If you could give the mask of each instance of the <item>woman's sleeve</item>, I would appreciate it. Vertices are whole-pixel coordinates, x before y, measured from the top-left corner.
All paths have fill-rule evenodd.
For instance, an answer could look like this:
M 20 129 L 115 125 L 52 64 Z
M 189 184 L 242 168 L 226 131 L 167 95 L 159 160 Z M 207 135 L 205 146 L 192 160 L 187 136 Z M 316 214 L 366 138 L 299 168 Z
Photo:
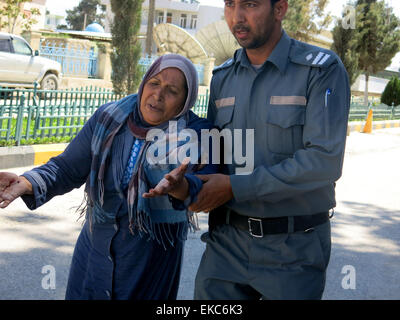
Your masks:
M 85 182 L 90 171 L 92 157 L 91 154 L 91 145 L 92 135 L 99 115 L 108 104 L 99 108 L 95 113 L 85 124 L 82 129 L 74 139 L 69 144 L 63 153 L 56 157 L 51 158 L 47 163 L 39 167 L 33 169 L 22 174 L 32 185 L 33 191 L 33 195 L 24 195 L 21 197 L 29 209 L 33 210 L 47 202 L 55 196 L 64 194 L 75 188 L 79 188 Z
M 169 196 L 172 205 L 175 210 L 182 210 L 186 209 L 192 203 L 197 201 L 197 196 L 200 191 L 202 187 L 203 183 L 196 175 L 216 174 L 220 171 L 219 165 L 215 164 L 206 164 L 205 166 L 198 170 L 185 174 L 185 178 L 186 178 L 189 185 L 189 194 L 188 198 L 184 202 L 171 196 Z M 200 141 L 199 148 L 199 153 L 201 156 L 201 129 L 206 129 L 210 130 L 214 128 L 214 126 L 208 120 L 195 116 L 194 115 L 189 123 L 189 127 L 197 132 L 198 136 L 198 141 Z M 209 144 L 209 155 L 208 159 L 212 159 L 212 146 L 213 145 Z

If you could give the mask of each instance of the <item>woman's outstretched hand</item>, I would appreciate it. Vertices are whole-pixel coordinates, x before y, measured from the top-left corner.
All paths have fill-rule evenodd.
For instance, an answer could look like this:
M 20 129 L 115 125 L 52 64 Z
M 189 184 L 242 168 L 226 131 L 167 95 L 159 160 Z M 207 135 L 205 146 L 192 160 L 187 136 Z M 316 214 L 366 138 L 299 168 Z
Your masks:
M 0 172 L 0 208 L 5 208 L 14 200 L 22 195 L 27 194 L 32 194 L 32 186 L 30 182 L 25 178 L 17 175 L 13 173 L 5 172 Z
M 146 193 L 142 194 L 143 198 L 152 198 L 168 194 L 179 200 L 185 200 L 189 193 L 189 185 L 187 181 L 184 176 L 187 170 L 190 158 L 185 158 L 181 165 L 164 176 L 164 177 L 155 187 L 151 189 Z

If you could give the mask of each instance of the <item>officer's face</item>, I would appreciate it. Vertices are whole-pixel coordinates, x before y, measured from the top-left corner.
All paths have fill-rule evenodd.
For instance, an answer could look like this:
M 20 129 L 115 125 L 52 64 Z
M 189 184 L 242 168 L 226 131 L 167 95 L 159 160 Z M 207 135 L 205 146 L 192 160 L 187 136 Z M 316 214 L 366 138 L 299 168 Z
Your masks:
M 242 47 L 248 49 L 256 49 L 261 47 L 267 43 L 276 27 L 276 19 L 274 13 L 274 9 L 271 4 L 271 0 L 225 0 L 225 18 L 230 29 L 234 36 Z
M 158 125 L 171 119 L 177 115 L 183 108 L 186 98 L 187 93 L 186 86 L 186 81 L 183 73 L 178 68 L 167 68 L 146 82 L 143 88 L 140 104 L 140 110 L 145 121 L 151 125 Z

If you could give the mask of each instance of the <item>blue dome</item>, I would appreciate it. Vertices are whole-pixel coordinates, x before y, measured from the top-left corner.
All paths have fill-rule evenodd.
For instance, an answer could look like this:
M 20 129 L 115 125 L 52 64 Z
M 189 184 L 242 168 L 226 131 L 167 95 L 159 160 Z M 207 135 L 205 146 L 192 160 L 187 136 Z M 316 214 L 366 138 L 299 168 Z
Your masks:
M 94 22 L 94 23 L 89 24 L 86 28 L 85 31 L 92 32 L 103 33 L 105 32 L 103 27 L 99 24 Z

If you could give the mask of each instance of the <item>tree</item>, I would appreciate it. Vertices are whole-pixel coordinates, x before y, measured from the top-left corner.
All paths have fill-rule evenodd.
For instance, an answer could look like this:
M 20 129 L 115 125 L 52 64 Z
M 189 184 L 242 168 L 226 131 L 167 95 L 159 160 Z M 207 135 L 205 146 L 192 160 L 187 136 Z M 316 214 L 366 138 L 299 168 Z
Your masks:
M 36 8 L 31 8 L 30 12 L 24 11 L 24 4 L 32 2 L 32 0 L 3 0 L 4 5 L 0 10 L 0 29 L 4 28 L 10 33 L 15 33 L 15 28 L 20 25 L 22 26 L 22 30 L 26 31 L 30 30 L 32 25 L 38 22 L 35 18 L 40 15 L 40 11 Z
M 350 84 L 351 85 L 355 82 L 360 73 L 358 65 L 358 61 L 360 54 L 356 50 L 358 43 L 358 35 L 355 29 L 343 27 L 345 12 L 344 11 L 342 19 L 338 19 L 334 28 L 332 32 L 333 38 L 333 43 L 330 49 L 338 54 L 342 61 L 347 71 L 349 76 Z
M 128 94 L 136 92 L 142 77 L 142 73 L 139 67 L 138 63 L 141 56 L 141 46 L 138 37 L 141 21 L 141 10 L 143 0 L 111 0 L 111 8 L 114 15 L 114 19 L 111 25 L 112 43 L 114 51 L 111 55 L 111 59 L 113 70 L 112 77 L 113 87 L 115 92 Z
M 393 14 L 393 9 L 385 4 L 383 0 L 379 1 L 375 0 L 358 0 L 356 4 L 357 19 L 356 20 L 356 32 L 359 34 L 356 48 L 355 49 L 359 54 L 358 64 L 360 69 L 365 76 L 366 82 L 364 93 L 364 104 L 368 105 L 368 84 L 370 75 L 376 74 L 377 72 L 382 71 L 390 65 L 392 59 L 399 50 L 400 33 L 399 28 L 399 19 Z
M 319 34 L 322 30 L 328 26 L 331 21 L 331 17 L 327 14 L 323 14 L 329 0 L 289 0 L 289 8 L 283 23 L 284 28 L 288 35 L 298 40 L 306 42 L 310 40 L 313 35 Z
M 396 77 L 392 77 L 391 79 L 386 86 L 385 89 L 382 94 L 381 98 L 381 102 L 389 106 L 393 106 L 392 105 L 396 106 L 400 105 L 400 79 Z
M 101 4 L 101 0 L 81 0 L 78 6 L 73 8 L 72 10 L 66 10 L 67 16 L 66 21 L 71 30 L 84 30 L 88 24 L 95 22 L 98 23 L 104 27 L 105 11 L 105 6 Z
M 151 56 L 152 52 L 153 34 L 153 29 L 155 14 L 155 0 L 149 0 L 149 6 L 148 21 L 147 25 L 146 42 L 146 46 L 145 51 L 148 56 Z

